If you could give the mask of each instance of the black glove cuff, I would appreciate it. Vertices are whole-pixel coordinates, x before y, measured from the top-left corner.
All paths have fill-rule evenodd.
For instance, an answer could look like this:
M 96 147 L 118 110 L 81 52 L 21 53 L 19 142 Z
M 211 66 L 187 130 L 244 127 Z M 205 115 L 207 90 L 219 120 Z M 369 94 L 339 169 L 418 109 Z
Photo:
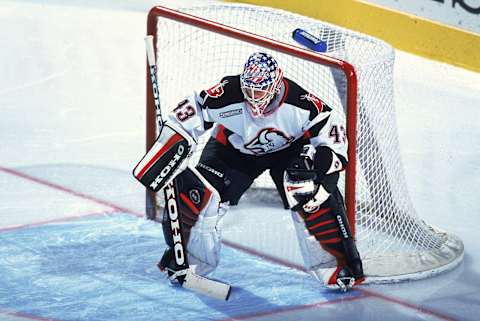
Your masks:
M 324 176 L 330 167 L 333 159 L 332 150 L 328 147 L 322 146 L 316 148 L 316 152 L 314 162 L 314 166 L 315 170 Z

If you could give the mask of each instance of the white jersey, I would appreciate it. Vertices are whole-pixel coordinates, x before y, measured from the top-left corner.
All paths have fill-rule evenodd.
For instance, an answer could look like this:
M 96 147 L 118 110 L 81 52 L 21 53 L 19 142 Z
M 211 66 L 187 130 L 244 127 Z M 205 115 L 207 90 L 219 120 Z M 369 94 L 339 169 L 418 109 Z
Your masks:
M 314 95 L 306 91 L 294 82 L 284 77 L 281 91 L 272 103 L 278 106 L 274 112 L 262 118 L 253 117 L 247 105 L 240 87 L 239 75 L 224 77 L 220 83 L 209 89 L 201 91 L 200 94 L 195 93 L 180 103 L 169 116 L 168 120 L 176 123 L 192 136 L 195 141 L 206 131 L 213 127 L 212 136 L 223 145 L 230 146 L 245 154 L 261 156 L 288 148 L 292 143 L 300 139 L 308 138 L 311 144 L 318 146 L 329 146 L 345 163 L 347 159 L 347 143 L 344 123 L 334 118 L 331 108 Z

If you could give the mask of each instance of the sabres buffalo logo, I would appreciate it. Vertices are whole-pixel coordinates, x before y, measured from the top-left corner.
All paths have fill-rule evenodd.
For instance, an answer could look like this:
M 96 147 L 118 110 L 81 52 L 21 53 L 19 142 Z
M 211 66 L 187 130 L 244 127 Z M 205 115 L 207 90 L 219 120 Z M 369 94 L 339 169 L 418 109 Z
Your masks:
M 261 130 L 253 140 L 248 143 L 244 145 L 245 149 L 246 149 L 257 155 L 265 154 L 271 152 L 281 149 L 292 142 L 294 138 L 289 136 L 275 128 L 266 128 Z

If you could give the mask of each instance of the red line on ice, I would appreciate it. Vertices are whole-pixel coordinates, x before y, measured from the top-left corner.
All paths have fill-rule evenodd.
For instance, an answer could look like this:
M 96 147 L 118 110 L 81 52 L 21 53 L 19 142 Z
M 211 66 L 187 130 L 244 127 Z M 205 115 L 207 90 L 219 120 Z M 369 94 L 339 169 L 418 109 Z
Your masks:
M 31 320 L 40 321 L 60 321 L 62 320 L 55 319 L 48 317 L 44 317 L 36 316 L 21 312 L 17 311 L 5 310 L 0 309 L 0 314 L 8 315 L 16 317 L 18 317 Z
M 392 303 L 400 305 L 404 307 L 412 309 L 424 314 L 433 316 L 442 320 L 449 321 L 458 321 L 457 319 L 423 307 L 392 297 L 388 296 L 368 290 L 362 289 L 357 290 L 361 292 L 372 297 L 376 298 Z
M 60 218 L 42 221 L 34 222 L 35 223 L 22 224 L 4 227 L 0 227 L 0 232 L 5 232 L 25 228 L 38 226 L 51 223 L 57 223 L 70 221 L 74 219 L 92 216 L 96 216 L 104 214 L 111 214 L 115 212 L 116 212 L 116 210 L 110 209 L 111 210 L 107 210 L 98 212 L 83 214 L 73 215 Z
M 310 309 L 323 306 L 353 301 L 361 299 L 368 297 L 369 296 L 363 294 L 358 296 L 352 297 L 341 298 L 333 300 L 320 302 L 311 304 L 282 308 L 278 310 L 263 312 L 242 316 L 225 319 L 219 320 L 217 321 L 228 321 L 247 320 L 252 318 L 268 316 L 289 312 L 304 310 Z
M 135 212 L 131 210 L 117 205 L 108 201 L 102 200 L 93 196 L 80 192 L 71 189 L 36 177 L 23 173 L 19 171 L 3 167 L 0 167 L 0 171 L 34 182 L 75 196 L 95 202 L 95 203 L 107 206 L 117 211 L 141 217 L 145 216 L 140 213 Z

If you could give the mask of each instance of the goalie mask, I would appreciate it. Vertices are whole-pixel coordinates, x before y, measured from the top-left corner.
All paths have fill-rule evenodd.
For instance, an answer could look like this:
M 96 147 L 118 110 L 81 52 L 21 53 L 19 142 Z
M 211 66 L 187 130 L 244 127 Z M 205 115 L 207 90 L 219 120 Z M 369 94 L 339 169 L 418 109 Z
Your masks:
M 276 60 L 268 54 L 259 52 L 251 55 L 248 59 L 244 66 L 244 70 L 240 76 L 241 89 L 249 107 L 250 107 L 253 117 L 263 117 L 272 113 L 278 106 L 269 106 L 275 96 L 280 90 L 283 78 L 283 71 L 279 68 Z

